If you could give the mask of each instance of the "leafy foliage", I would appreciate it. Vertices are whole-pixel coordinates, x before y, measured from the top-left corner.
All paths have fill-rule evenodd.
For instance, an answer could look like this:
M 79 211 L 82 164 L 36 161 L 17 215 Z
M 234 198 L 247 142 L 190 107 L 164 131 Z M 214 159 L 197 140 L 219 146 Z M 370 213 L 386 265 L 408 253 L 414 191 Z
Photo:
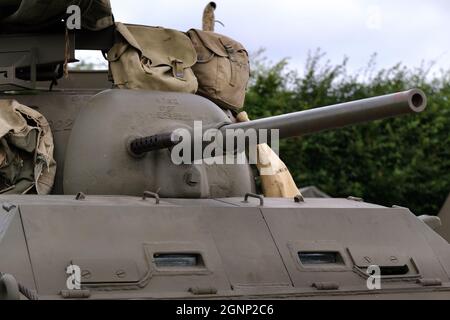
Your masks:
M 349 75 L 346 58 L 340 65 L 331 65 L 319 49 L 310 55 L 303 76 L 289 70 L 287 59 L 273 65 L 257 56 L 245 108 L 253 119 L 293 112 L 386 94 L 418 87 L 424 90 L 429 98 L 428 110 L 420 115 L 402 117 L 289 140 L 281 142 L 281 157 L 286 162 L 299 186 L 314 185 L 331 195 L 338 197 L 357 196 L 371 202 L 388 206 L 397 205 L 408 207 L 416 214 L 437 214 L 450 190 L 450 72 L 444 72 L 439 76 L 429 76 L 429 66 L 413 69 L 399 64 L 389 69 L 375 71 L 375 54 L 367 66 L 357 75 Z

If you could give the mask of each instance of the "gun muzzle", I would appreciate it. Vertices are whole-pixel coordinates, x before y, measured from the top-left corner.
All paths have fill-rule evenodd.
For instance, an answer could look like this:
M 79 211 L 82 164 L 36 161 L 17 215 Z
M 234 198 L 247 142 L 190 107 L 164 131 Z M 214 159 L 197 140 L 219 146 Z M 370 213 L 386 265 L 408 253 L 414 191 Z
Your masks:
M 228 125 L 221 128 L 224 134 L 226 130 L 242 130 L 246 131 L 250 129 L 257 130 L 279 130 L 279 135 L 280 139 L 303 136 L 328 130 L 345 127 L 352 125 L 394 117 L 403 115 L 423 112 L 426 108 L 427 104 L 427 98 L 423 91 L 417 89 L 413 89 L 408 91 L 346 103 L 299 112 L 258 120 L 247 122 Z

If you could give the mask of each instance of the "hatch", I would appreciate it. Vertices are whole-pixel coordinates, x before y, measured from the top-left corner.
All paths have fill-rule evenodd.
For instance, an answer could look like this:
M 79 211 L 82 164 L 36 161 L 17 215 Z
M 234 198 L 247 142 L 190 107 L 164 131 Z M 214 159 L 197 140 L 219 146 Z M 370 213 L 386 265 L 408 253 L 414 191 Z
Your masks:
M 364 277 L 368 277 L 367 269 L 372 266 L 376 266 L 380 268 L 381 276 L 384 279 L 410 279 L 412 280 L 420 278 L 420 274 L 417 266 L 413 258 L 400 252 L 400 250 L 390 247 L 364 246 L 352 246 L 348 248 L 349 254 L 354 263 L 355 271 Z

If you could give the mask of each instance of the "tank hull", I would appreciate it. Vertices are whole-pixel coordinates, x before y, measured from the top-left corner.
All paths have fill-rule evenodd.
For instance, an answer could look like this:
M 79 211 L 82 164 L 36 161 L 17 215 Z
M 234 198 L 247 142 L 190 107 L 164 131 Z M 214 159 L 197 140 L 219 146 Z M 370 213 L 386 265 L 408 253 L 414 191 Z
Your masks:
M 69 196 L 0 196 L 0 202 L 4 204 L 0 214 L 0 271 L 13 275 L 23 285 L 37 292 L 40 299 L 248 299 L 450 299 L 450 245 L 405 208 L 387 208 L 346 199 L 308 199 L 301 204 L 285 199 L 267 199 L 262 207 L 257 200 L 245 204 L 241 198 L 198 200 L 164 199 L 157 205 L 155 200 L 132 197 L 87 197 L 82 201 Z M 372 264 L 390 270 L 390 274 L 382 277 L 380 290 L 369 290 L 367 285 L 370 280 L 365 271 Z M 81 291 L 68 290 L 67 266 L 79 266 L 81 273 Z M 313 254 L 332 253 L 339 257 L 332 261 L 315 261 Z M 300 254 L 310 254 L 314 261 L 301 260 Z M 170 266 L 170 259 L 186 259 L 176 261 Z

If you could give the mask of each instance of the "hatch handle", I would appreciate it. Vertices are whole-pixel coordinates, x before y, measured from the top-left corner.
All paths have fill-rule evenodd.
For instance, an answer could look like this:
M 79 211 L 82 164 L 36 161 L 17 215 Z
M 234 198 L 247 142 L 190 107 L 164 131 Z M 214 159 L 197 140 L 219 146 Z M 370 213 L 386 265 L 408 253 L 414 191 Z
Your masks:
M 153 192 L 145 191 L 143 195 L 143 198 L 141 198 L 145 201 L 149 198 L 154 198 L 156 201 L 156 205 L 159 205 L 160 203 L 160 198 L 158 194 Z
M 263 207 L 264 205 L 264 196 L 251 193 L 248 193 L 245 195 L 245 199 L 243 203 L 248 203 L 249 198 L 253 198 L 261 200 L 260 201 L 260 206 Z

